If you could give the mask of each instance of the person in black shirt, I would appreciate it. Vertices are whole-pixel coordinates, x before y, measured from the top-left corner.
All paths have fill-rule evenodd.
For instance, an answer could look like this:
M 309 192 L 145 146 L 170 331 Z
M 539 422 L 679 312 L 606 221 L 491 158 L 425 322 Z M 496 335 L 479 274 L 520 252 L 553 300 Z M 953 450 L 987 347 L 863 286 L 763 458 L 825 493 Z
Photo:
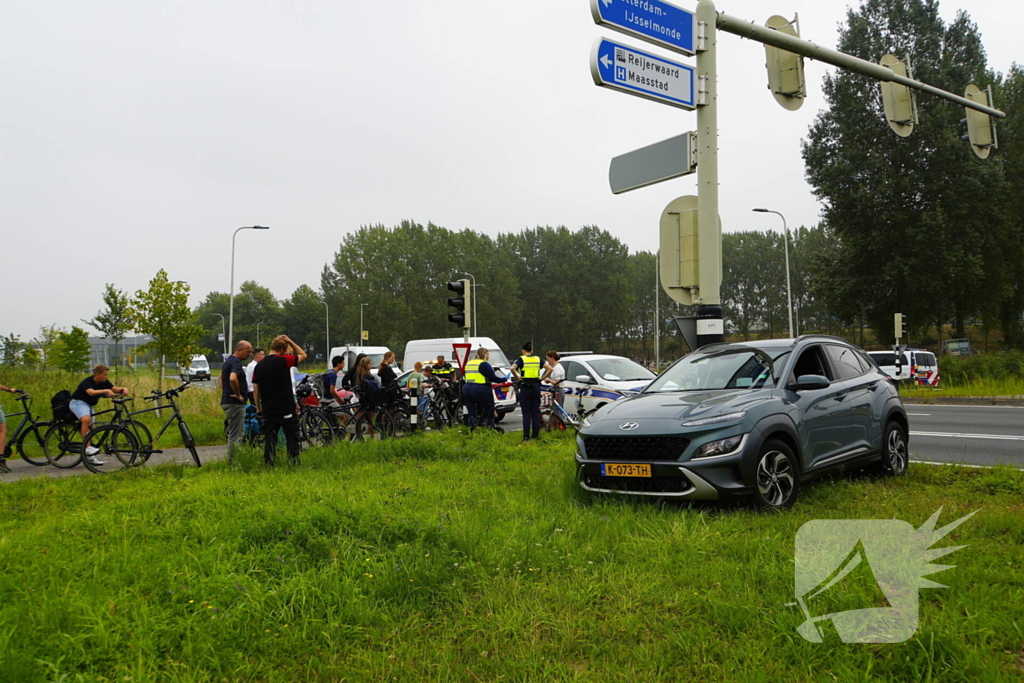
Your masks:
M 245 404 L 250 391 L 247 385 L 247 374 L 242 364 L 252 354 L 252 346 L 248 341 L 240 340 L 236 345 L 235 352 L 224 360 L 220 377 L 221 385 L 221 406 L 225 414 L 224 426 L 227 445 L 227 456 L 229 461 L 233 461 L 235 453 L 244 436 Z
M 81 436 L 85 437 L 92 427 L 92 417 L 93 409 L 102 397 L 112 398 L 117 395 L 128 396 L 128 389 L 124 387 L 116 387 L 108 380 L 109 368 L 104 365 L 96 365 L 93 369 L 93 374 L 82 381 L 72 395 L 69 407 L 73 414 L 79 419 Z M 86 443 L 85 455 L 93 465 L 104 465 L 104 462 L 95 457 L 99 450 Z
M 378 380 L 381 386 L 384 387 L 397 380 L 397 376 L 394 370 L 391 366 L 394 362 L 395 356 L 394 352 L 388 351 L 384 356 L 382 361 L 378 369 Z
M 254 374 L 254 398 L 258 414 L 262 415 L 264 426 L 264 460 L 267 465 L 274 466 L 279 430 L 285 433 L 287 451 L 291 464 L 299 464 L 299 420 L 289 365 L 283 355 L 290 349 L 288 344 L 276 338 L 271 346 L 271 352 L 258 365 Z
M 342 388 L 348 390 L 353 390 L 355 383 L 355 375 L 361 360 L 366 357 L 366 353 L 359 353 L 356 357 L 351 367 L 342 378 Z

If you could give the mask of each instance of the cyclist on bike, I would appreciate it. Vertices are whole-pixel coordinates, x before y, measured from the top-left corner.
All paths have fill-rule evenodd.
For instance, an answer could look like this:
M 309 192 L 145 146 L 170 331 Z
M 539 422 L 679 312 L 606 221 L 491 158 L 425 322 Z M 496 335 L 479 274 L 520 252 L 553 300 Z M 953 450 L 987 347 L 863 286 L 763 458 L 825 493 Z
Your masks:
M 102 397 L 112 398 L 118 395 L 127 396 L 129 391 L 126 387 L 116 387 L 108 380 L 109 372 L 109 366 L 101 364 L 94 366 L 92 375 L 84 379 L 72 395 L 69 408 L 74 415 L 80 420 L 80 432 L 84 439 L 92 428 L 92 411 Z M 100 465 L 106 464 L 97 458 L 98 449 L 86 443 L 85 454 L 91 464 Z
M 0 405 L 0 473 L 10 473 L 11 470 L 7 467 L 5 458 L 7 433 L 6 417 Z M 4 391 L 16 394 L 17 390 L 0 384 L 0 391 Z

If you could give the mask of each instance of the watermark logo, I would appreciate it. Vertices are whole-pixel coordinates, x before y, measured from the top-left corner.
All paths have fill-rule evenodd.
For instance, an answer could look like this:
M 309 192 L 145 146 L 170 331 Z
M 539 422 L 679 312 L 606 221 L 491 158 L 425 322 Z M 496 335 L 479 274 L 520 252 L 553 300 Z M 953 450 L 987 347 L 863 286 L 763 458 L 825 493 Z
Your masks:
M 799 606 L 806 620 L 796 629 L 805 640 L 820 643 L 832 638 L 834 632 L 843 643 L 897 643 L 906 641 L 915 633 L 918 625 L 919 588 L 946 588 L 924 577 L 956 566 L 929 564 L 934 560 L 967 546 L 932 548 L 932 546 L 978 511 L 973 512 L 937 530 L 935 526 L 941 512 L 941 507 L 918 530 L 902 520 L 813 520 L 804 524 L 797 533 L 795 548 L 795 602 L 786 606 Z

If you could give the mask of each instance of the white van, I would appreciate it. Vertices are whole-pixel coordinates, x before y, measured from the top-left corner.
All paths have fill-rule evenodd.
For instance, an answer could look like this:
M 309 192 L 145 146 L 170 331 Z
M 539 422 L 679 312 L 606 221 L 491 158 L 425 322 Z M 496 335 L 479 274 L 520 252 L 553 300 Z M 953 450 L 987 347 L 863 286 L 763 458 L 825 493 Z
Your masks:
M 327 368 L 332 369 L 331 360 L 336 356 L 342 356 L 345 360 L 345 372 L 349 371 L 352 367 L 358 354 L 363 353 L 370 357 L 373 375 L 376 376 L 380 365 L 383 360 L 385 354 L 391 350 L 385 346 L 344 346 L 342 347 L 333 347 L 327 359 Z M 399 367 L 397 362 L 393 362 L 392 367 L 398 375 Z
M 913 381 L 918 384 L 933 386 L 939 386 L 940 375 L 936 357 L 932 352 L 922 349 L 905 349 L 899 374 L 897 374 L 896 355 L 892 350 L 880 351 L 870 351 L 866 353 L 888 377 L 896 381 Z
M 458 368 L 458 363 L 453 346 L 454 343 L 464 343 L 464 337 L 427 339 L 409 341 L 406 346 L 402 366 L 404 371 L 411 371 L 417 361 L 427 365 L 435 363 L 438 355 L 443 356 L 453 367 Z M 509 375 L 511 365 L 508 358 L 493 339 L 485 337 L 469 337 L 471 346 L 468 360 L 475 358 L 477 349 L 482 346 L 490 351 L 489 362 L 499 377 Z M 512 387 L 494 388 L 495 405 L 499 420 L 516 408 L 516 396 Z
M 179 375 L 185 376 L 187 374 L 189 380 L 203 380 L 210 381 L 212 377 L 211 369 L 206 356 L 197 354 L 190 357 L 189 366 L 183 369 L 178 365 Z

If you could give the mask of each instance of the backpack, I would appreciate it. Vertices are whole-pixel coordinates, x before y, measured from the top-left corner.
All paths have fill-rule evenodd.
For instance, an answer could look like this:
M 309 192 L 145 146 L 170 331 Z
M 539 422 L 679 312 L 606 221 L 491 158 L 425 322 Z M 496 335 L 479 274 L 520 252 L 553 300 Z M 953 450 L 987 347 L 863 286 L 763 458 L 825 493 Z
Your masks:
M 71 412 L 69 405 L 73 395 L 67 390 L 61 390 L 54 395 L 51 399 L 51 407 L 54 421 L 72 423 L 78 422 L 78 418 Z

